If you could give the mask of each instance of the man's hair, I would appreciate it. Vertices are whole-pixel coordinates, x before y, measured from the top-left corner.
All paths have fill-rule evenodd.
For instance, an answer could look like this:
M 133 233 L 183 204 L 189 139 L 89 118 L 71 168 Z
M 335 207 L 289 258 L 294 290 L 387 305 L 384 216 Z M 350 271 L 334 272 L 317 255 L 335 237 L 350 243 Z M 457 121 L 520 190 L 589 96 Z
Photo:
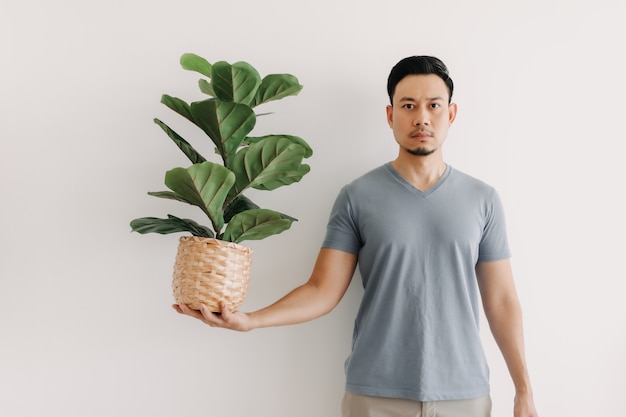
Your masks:
M 438 58 L 430 56 L 410 56 L 399 61 L 392 69 L 388 78 L 387 87 L 390 103 L 393 104 L 393 97 L 397 84 L 405 77 L 409 75 L 417 75 L 434 74 L 440 77 L 445 83 L 448 89 L 449 95 L 448 103 L 452 101 L 453 86 L 453 82 L 449 75 L 446 65 Z

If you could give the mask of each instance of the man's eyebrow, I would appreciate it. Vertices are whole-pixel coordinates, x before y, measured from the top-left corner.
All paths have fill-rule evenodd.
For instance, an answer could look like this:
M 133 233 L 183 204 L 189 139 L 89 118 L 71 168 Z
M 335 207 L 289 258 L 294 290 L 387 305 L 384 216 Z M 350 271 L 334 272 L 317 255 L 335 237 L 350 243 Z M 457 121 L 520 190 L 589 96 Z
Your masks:
M 408 101 L 409 102 L 413 102 L 417 101 L 416 99 L 412 97 L 407 96 L 399 99 L 399 102 L 404 102 Z M 445 99 L 444 98 L 440 96 L 437 96 L 433 97 L 428 97 L 427 96 L 426 101 L 435 101 L 439 100 L 443 101 Z

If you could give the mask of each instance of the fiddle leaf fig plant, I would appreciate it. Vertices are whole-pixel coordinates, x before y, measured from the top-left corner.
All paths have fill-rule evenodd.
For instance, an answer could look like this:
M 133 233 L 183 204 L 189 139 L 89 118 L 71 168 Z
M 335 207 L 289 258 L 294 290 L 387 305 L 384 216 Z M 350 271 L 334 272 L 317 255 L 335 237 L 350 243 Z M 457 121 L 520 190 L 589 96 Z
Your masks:
M 213 144 L 218 162 L 213 162 L 204 157 L 186 140 L 162 121 L 155 118 L 155 122 L 177 146 L 191 162 L 191 166 L 173 168 L 165 173 L 166 191 L 148 192 L 151 196 L 179 201 L 198 207 L 210 222 L 210 226 L 202 225 L 191 219 L 182 219 L 170 214 L 167 218 L 145 217 L 131 220 L 131 230 L 143 234 L 150 233 L 168 234 L 181 232 L 238 243 L 247 240 L 259 240 L 288 230 L 295 218 L 269 209 L 261 208 L 244 195 L 245 190 L 253 189 L 269 191 L 298 182 L 310 171 L 310 167 L 302 161 L 312 155 L 312 149 L 304 139 L 293 135 L 279 134 L 250 136 L 258 117 L 268 115 L 255 113 L 254 109 L 262 104 L 298 94 L 303 87 L 295 76 L 288 74 L 271 74 L 261 78 L 257 70 L 246 62 L 229 63 L 222 61 L 212 64 L 196 54 L 186 53 L 180 59 L 181 68 L 199 73 L 205 77 L 197 82 L 201 92 L 209 96 L 206 100 L 188 103 L 179 98 L 164 94 L 160 102 L 199 128 Z

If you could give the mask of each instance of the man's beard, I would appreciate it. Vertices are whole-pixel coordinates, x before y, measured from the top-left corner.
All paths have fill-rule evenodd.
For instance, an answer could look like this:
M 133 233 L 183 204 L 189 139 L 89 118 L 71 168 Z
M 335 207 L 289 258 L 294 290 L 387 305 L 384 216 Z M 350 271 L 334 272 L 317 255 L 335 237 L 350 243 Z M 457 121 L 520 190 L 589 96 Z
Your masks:
M 418 147 L 413 149 L 405 148 L 407 152 L 415 156 L 427 156 L 435 152 L 435 149 L 427 149 L 422 147 Z

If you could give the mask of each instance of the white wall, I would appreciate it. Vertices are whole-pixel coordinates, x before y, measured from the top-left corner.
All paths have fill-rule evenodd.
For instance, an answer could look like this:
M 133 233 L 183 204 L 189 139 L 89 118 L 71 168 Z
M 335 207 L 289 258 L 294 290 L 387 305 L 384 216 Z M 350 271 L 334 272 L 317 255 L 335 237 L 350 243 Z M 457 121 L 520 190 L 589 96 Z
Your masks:
M 177 237 L 132 234 L 127 223 L 136 217 L 170 213 L 198 217 L 197 211 L 145 195 L 148 190 L 162 190 L 165 170 L 188 163 L 151 119 L 155 117 L 184 125 L 158 101 L 164 92 L 192 101 L 198 97 L 195 74 L 181 70 L 177 60 L 183 52 L 195 52 L 210 60 L 249 61 L 263 73 L 288 72 L 298 76 L 305 90 L 279 103 L 265 129 L 304 136 L 315 149 L 311 173 L 300 183 L 257 198 L 301 220 L 287 233 L 251 245 L 256 250 L 250 294 L 242 309 L 255 309 L 272 301 L 307 278 L 323 235 L 328 212 L 339 187 L 359 174 L 395 157 L 396 148 L 384 118 L 386 76 L 393 63 L 410 54 L 434 54 L 447 62 L 455 82 L 459 116 L 446 145 L 447 162 L 498 187 L 508 212 L 514 267 L 525 314 L 527 353 L 540 413 L 545 416 L 622 416 L 621 394 L 626 386 L 626 311 L 623 300 L 624 211 L 623 116 L 625 91 L 623 50 L 625 5 L 621 0 L 499 2 L 490 0 L 439 2 L 401 1 L 369 2 L 321 0 L 299 4 L 289 0 L 220 2 L 200 1 L 2 1 L 0 21 L 0 416 L 43 416 L 337 416 L 344 383 L 343 368 L 360 291 L 356 284 L 332 314 L 307 324 L 241 334 L 208 328 L 171 310 L 170 280 Z M 494 416 L 510 416 L 513 391 L 499 354 L 485 329 L 485 342 L 492 368 Z

